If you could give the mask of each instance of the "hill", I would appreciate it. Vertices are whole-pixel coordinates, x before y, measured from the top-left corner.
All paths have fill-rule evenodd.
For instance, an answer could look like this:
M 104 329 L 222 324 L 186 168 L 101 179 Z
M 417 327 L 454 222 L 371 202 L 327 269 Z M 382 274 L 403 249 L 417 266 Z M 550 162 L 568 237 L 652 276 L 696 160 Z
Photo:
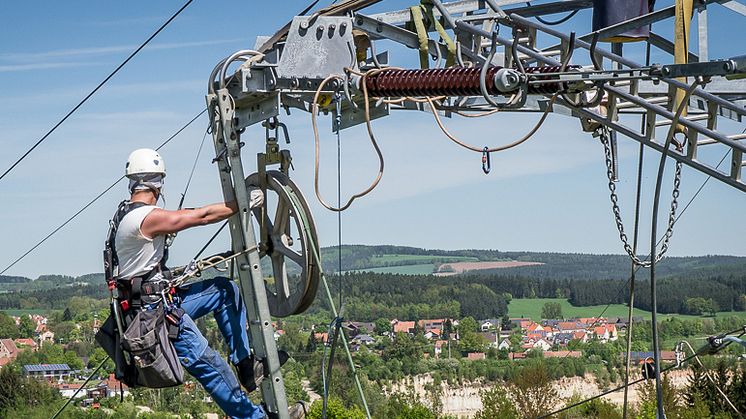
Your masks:
M 495 269 L 481 269 L 479 273 L 503 275 L 507 273 L 541 279 L 625 279 L 629 277 L 631 263 L 627 255 L 607 255 L 568 253 L 522 252 L 476 249 L 448 250 L 428 249 L 400 246 L 378 245 L 374 246 L 358 245 L 343 245 L 341 250 L 342 256 L 342 270 L 348 272 L 369 271 L 379 273 L 425 274 L 433 272 L 441 265 L 451 262 L 492 262 L 505 261 L 532 262 L 537 263 L 529 266 L 503 267 Z M 746 257 L 714 255 L 679 257 L 665 257 L 657 266 L 657 274 L 661 277 L 686 275 L 690 277 L 706 277 L 716 275 L 743 274 L 746 270 Z M 337 272 L 338 256 L 338 247 L 326 247 L 321 250 L 322 261 L 325 272 L 332 273 Z M 637 277 L 643 280 L 649 278 L 647 270 L 639 270 Z M 417 265 L 417 268 L 403 268 Z M 432 266 L 428 271 L 427 265 Z

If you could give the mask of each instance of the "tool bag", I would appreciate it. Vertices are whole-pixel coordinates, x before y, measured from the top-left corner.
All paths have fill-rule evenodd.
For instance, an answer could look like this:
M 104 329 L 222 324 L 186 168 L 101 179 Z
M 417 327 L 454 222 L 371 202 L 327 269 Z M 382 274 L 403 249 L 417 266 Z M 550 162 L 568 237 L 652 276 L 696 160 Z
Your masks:
M 130 365 L 133 369 L 134 375 L 133 379 L 135 386 L 142 386 L 152 388 L 159 388 L 175 386 L 184 383 L 184 373 L 175 349 L 169 339 L 169 330 L 164 309 L 162 304 L 158 304 L 156 308 L 145 310 L 139 310 L 126 328 L 121 339 L 121 348 L 129 354 Z

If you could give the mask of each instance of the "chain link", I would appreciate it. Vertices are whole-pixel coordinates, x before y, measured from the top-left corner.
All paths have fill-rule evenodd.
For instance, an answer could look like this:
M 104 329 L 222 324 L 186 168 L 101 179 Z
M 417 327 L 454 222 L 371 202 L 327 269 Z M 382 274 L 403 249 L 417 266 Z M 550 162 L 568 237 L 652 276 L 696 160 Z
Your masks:
M 649 267 L 652 263 L 648 260 L 642 260 L 634 253 L 624 229 L 620 208 L 618 204 L 618 196 L 616 190 L 616 185 L 614 179 L 614 159 L 613 161 L 610 142 L 607 130 L 603 128 L 600 133 L 600 140 L 604 147 L 609 191 L 615 221 L 624 249 L 635 265 L 643 267 Z M 660 251 L 656 256 L 656 263 L 660 261 L 664 256 L 668 249 L 670 240 L 673 234 L 673 229 L 676 219 L 676 212 L 678 205 L 678 198 L 680 194 L 681 171 L 682 162 L 676 162 L 671 203 L 667 229 L 664 235 Z

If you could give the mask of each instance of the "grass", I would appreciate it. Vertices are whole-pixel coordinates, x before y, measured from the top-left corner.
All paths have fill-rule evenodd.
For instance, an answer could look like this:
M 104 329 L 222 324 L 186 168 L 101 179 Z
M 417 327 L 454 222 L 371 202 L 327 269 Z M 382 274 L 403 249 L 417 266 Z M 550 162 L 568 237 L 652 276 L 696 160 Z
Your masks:
M 423 275 L 432 274 L 434 267 L 435 266 L 431 263 L 424 264 L 406 265 L 385 267 L 373 268 L 367 268 L 355 271 L 356 272 L 362 272 L 385 273 L 393 274 L 416 275 Z
M 439 255 L 420 255 L 398 254 L 386 254 L 382 255 L 375 255 L 368 260 L 373 263 L 397 263 L 412 261 L 422 261 L 445 260 L 453 262 L 458 261 L 478 261 L 478 258 L 474 257 Z
M 550 302 L 559 302 L 562 307 L 562 313 L 565 318 L 580 317 L 594 317 L 599 315 L 605 309 L 605 305 L 578 307 L 573 306 L 565 299 L 553 298 L 517 299 L 513 298 L 508 306 L 509 314 L 510 317 L 524 317 L 536 320 L 541 319 L 541 311 L 544 304 Z M 607 317 L 627 317 L 628 313 L 628 307 L 621 304 L 611 304 L 602 316 Z M 685 315 L 675 314 L 659 314 L 659 319 L 663 320 L 671 317 L 675 317 L 684 319 L 707 318 L 702 316 Z M 650 319 L 651 312 L 635 308 L 633 315 L 641 317 L 645 319 Z M 737 316 L 746 319 L 746 312 L 719 312 L 717 316 Z

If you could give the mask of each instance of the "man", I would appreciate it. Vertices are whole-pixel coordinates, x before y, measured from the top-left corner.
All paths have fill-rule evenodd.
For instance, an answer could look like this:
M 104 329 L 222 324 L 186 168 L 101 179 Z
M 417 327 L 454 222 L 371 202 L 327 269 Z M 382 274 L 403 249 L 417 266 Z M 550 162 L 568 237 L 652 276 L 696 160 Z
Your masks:
M 218 405 L 228 415 L 235 418 L 263 418 L 265 414 L 262 408 L 251 403 L 238 381 L 250 392 L 257 388 L 254 358 L 249 349 L 246 312 L 236 284 L 227 278 L 217 277 L 177 288 L 176 304 L 185 312 L 178 323 L 178 334 L 172 342 L 181 363 L 192 376 L 200 382 Z M 155 206 L 160 196 L 166 172 L 163 158 L 153 149 L 139 149 L 131 152 L 126 165 L 126 175 L 129 180 L 130 199 L 121 204 L 115 218 L 119 220 L 113 246 L 118 273 L 116 277 L 119 284 L 125 284 L 125 295 L 131 295 L 132 290 L 126 290 L 127 284 L 131 287 L 135 278 L 141 278 L 145 291 L 145 285 L 169 277 L 165 262 L 167 255 L 166 236 L 196 226 L 211 224 L 228 218 L 238 211 L 235 202 L 211 204 L 197 209 L 170 211 Z M 207 341 L 193 321 L 211 312 L 230 349 L 230 359 L 238 374 L 238 380 L 227 363 L 216 351 L 209 347 Z M 252 206 L 261 205 L 263 198 L 259 190 L 252 193 Z M 302 405 L 295 405 L 291 417 L 298 417 L 304 409 Z M 158 294 L 150 294 L 151 300 L 161 301 Z M 287 354 L 281 351 L 281 362 L 287 359 Z M 143 293 L 143 303 L 147 296 Z

